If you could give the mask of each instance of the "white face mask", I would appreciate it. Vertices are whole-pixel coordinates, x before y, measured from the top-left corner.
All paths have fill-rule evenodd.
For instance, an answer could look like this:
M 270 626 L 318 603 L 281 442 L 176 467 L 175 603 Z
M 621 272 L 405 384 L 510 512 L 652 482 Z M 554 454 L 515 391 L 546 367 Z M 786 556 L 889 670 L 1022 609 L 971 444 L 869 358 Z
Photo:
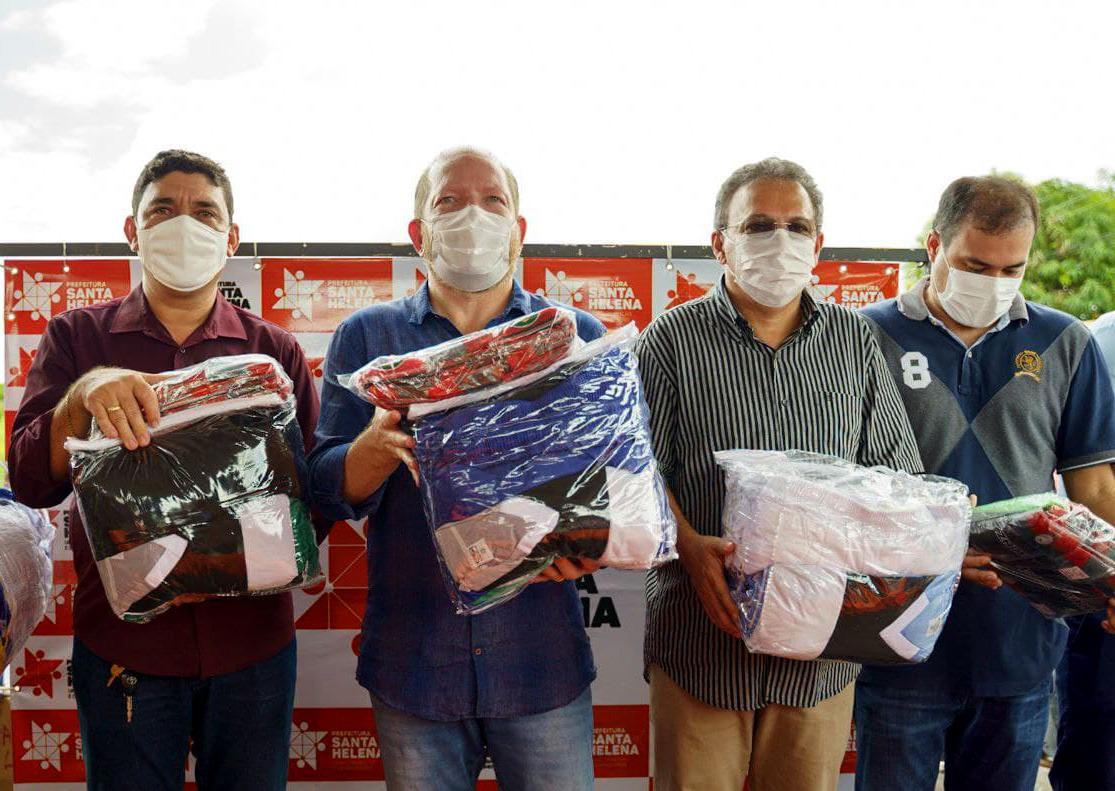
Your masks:
M 947 268 L 947 280 L 945 291 L 936 290 L 942 307 L 949 316 L 960 324 L 972 328 L 984 328 L 992 325 L 1009 310 L 1020 289 L 1022 277 L 995 277 L 968 272 L 952 268 L 942 250 L 940 254 Z
M 752 234 L 725 234 L 724 238 L 728 246 L 728 265 L 734 278 L 751 298 L 763 305 L 774 308 L 785 306 L 801 293 L 810 282 L 812 271 L 816 264 L 815 239 L 780 228 L 770 231 Z
M 486 290 L 507 276 L 510 270 L 511 235 L 515 219 L 487 211 L 474 204 L 463 209 L 445 214 L 435 215 L 426 221 L 430 228 L 431 266 L 434 275 L 449 285 L 462 291 L 477 292 Z
M 139 254 L 144 271 L 165 286 L 176 291 L 191 292 L 209 283 L 225 266 L 229 232 L 216 230 L 186 215 L 180 215 L 149 228 L 137 230 Z

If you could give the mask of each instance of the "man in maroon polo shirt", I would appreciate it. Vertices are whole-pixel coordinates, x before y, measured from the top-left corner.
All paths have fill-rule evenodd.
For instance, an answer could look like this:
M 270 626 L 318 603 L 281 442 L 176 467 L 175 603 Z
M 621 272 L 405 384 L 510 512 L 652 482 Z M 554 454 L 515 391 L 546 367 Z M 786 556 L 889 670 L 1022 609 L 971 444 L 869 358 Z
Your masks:
M 290 334 L 227 302 L 217 288 L 226 257 L 235 254 L 239 240 L 229 179 L 219 164 L 195 153 L 175 150 L 158 153 L 139 175 L 123 231 L 143 263 L 143 284 L 121 299 L 60 314 L 49 321 L 29 376 L 25 396 L 13 425 L 10 452 L 11 481 L 18 500 L 35 507 L 55 506 L 71 492 L 65 437 L 86 435 L 94 419 L 103 432 L 133 450 L 150 443 L 149 426 L 159 423 L 152 374 L 186 367 L 216 356 L 263 352 L 279 361 L 294 382 L 298 421 L 309 450 L 320 406 L 303 353 Z M 71 539 L 78 580 L 74 601 L 73 677 L 89 789 L 182 790 L 189 742 L 192 737 L 200 789 L 283 789 L 286 782 L 296 666 L 292 605 L 290 594 L 212 600 L 175 607 L 145 625 L 122 622 L 111 611 L 76 509 L 70 508 Z

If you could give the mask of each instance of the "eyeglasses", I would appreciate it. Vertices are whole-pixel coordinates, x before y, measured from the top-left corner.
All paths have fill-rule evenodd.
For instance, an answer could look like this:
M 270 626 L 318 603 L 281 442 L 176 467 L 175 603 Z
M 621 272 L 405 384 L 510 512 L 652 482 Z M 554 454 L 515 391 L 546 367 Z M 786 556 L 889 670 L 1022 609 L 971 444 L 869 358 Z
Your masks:
M 750 235 L 770 232 L 782 228 L 793 234 L 811 238 L 815 237 L 815 230 L 810 222 L 799 221 L 777 222 L 759 218 L 745 221 L 737 225 L 730 225 L 719 229 L 722 233 L 728 231 L 744 235 Z

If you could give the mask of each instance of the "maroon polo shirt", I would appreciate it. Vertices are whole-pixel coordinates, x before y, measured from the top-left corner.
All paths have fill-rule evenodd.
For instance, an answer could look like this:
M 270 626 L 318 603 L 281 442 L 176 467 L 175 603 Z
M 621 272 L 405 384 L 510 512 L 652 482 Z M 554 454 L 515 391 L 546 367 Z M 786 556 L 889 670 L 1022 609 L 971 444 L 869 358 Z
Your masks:
M 151 373 L 180 369 L 216 356 L 261 353 L 277 359 L 294 382 L 298 419 L 308 451 L 311 446 L 320 405 L 303 352 L 291 334 L 231 304 L 219 293 L 209 317 L 182 345 L 177 344 L 149 308 L 141 286 L 127 296 L 90 307 L 74 309 L 57 316 L 48 323 L 29 374 L 25 394 L 12 428 L 9 458 L 11 485 L 18 500 L 32 507 L 55 507 L 73 490 L 69 481 L 55 484 L 50 475 L 50 427 L 54 409 L 72 383 L 95 366 L 111 366 Z M 110 609 L 76 505 L 70 509 L 70 535 L 78 580 L 74 601 L 74 634 L 99 657 L 141 673 L 186 677 L 207 677 L 237 671 L 276 654 L 292 640 L 294 632 L 291 594 L 216 599 L 173 607 L 146 624 L 122 622 Z

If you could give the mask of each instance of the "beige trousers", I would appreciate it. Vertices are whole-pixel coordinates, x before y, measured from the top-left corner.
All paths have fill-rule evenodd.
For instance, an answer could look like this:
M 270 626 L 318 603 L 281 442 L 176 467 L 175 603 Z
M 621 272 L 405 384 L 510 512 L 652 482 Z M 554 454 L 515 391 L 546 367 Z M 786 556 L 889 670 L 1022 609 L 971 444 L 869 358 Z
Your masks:
M 849 684 L 841 693 L 810 708 L 769 705 L 757 711 L 739 711 L 716 708 L 694 698 L 678 686 L 659 666 L 650 666 L 650 711 L 654 743 L 654 791 L 741 791 L 746 777 L 749 791 L 835 791 L 849 738 L 855 684 Z

